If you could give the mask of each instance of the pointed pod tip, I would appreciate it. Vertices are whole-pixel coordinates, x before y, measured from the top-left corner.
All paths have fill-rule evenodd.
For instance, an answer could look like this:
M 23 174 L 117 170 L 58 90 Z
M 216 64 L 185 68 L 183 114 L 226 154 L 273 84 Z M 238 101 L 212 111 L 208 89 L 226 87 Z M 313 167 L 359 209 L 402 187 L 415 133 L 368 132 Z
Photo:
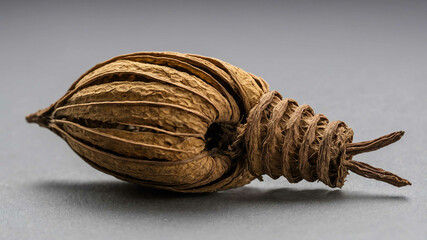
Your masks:
M 40 126 L 43 127 L 47 127 L 49 122 L 48 118 L 45 115 L 45 111 L 43 110 L 41 110 L 34 113 L 27 115 L 25 118 L 28 123 L 36 123 Z
M 34 114 L 30 114 L 25 117 L 25 118 L 28 123 L 36 123 L 38 122 L 38 118 L 37 113 L 32 113 Z

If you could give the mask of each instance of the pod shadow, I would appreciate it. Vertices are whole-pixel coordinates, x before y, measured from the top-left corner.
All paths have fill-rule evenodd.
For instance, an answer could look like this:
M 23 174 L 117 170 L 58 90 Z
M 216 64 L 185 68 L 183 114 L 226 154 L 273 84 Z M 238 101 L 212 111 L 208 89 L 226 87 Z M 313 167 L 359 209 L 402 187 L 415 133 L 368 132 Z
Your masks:
M 309 204 L 314 205 L 330 205 L 344 202 L 350 204 L 365 202 L 378 202 L 382 203 L 390 201 L 399 202 L 405 202 L 408 198 L 401 196 L 372 194 L 357 192 L 347 192 L 343 190 L 311 189 L 295 189 L 291 188 L 265 189 L 248 186 L 214 193 L 187 194 L 147 189 L 134 184 L 116 181 L 95 182 L 44 181 L 35 183 L 31 186 L 37 191 L 47 197 L 57 205 L 65 204 L 69 208 L 87 209 L 93 211 L 104 211 L 142 213 L 188 213 L 198 214 L 210 212 L 235 211 L 249 211 L 254 208 L 261 208 L 268 209 L 274 208 L 287 209 Z

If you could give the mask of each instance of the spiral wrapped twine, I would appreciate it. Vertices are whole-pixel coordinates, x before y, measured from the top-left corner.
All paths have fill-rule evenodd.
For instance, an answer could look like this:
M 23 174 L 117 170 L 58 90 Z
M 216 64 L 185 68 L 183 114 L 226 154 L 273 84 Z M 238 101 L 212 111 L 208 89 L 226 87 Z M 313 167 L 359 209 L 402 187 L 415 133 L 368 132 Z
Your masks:
M 388 145 L 400 139 L 404 132 L 397 132 L 366 142 L 352 143 L 353 131 L 342 121 L 329 121 L 323 114 L 315 114 L 311 107 L 307 105 L 299 106 L 295 100 L 287 98 L 283 99 L 278 91 L 272 91 L 263 95 L 258 104 L 250 112 L 245 126 L 238 135 L 232 147 L 235 149 L 241 147 L 240 154 L 246 152 L 246 164 L 250 173 L 262 181 L 261 175 L 266 174 L 274 179 L 284 176 L 291 183 L 296 183 L 304 179 L 310 182 L 318 180 L 331 187 L 342 187 L 349 170 L 368 178 L 372 178 L 398 186 L 410 185 L 410 182 L 394 174 L 361 162 L 353 161 L 352 157 L 357 154 L 375 150 Z

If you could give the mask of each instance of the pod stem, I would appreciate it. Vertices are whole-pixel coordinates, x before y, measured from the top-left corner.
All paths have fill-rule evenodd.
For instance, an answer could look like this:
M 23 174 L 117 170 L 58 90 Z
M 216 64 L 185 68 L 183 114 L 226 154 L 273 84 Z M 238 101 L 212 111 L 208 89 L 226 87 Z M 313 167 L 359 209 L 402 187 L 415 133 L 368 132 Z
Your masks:
M 400 177 L 395 174 L 392 173 L 384 170 L 380 168 L 376 168 L 366 163 L 352 160 L 345 162 L 345 166 L 351 171 L 355 173 L 364 177 L 373 179 L 385 182 L 395 186 L 400 187 L 408 185 L 412 184 L 407 180 Z
M 377 150 L 381 148 L 389 145 L 401 139 L 405 132 L 403 131 L 397 131 L 370 141 L 365 141 L 354 143 L 350 143 L 346 145 L 346 153 L 354 156 L 361 153 L 373 151 Z
M 402 178 L 390 172 L 384 170 L 380 168 L 376 168 L 366 163 L 353 160 L 349 160 L 345 162 L 345 166 L 351 171 L 355 173 L 364 177 L 374 179 L 385 182 L 398 187 L 406 186 L 412 184 L 407 180 Z M 353 156 L 361 153 L 373 151 L 377 150 L 381 148 L 389 145 L 401 139 L 404 134 L 404 131 L 398 131 L 378 138 L 373 140 L 354 143 L 346 144 L 346 153 Z

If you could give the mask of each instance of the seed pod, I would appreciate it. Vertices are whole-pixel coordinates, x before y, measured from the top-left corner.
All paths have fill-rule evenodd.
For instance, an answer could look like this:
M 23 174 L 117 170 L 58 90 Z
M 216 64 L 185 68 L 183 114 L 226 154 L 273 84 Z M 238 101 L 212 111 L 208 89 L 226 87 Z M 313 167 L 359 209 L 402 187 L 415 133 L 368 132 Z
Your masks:
M 393 133 L 371 141 L 352 143 L 353 131 L 343 121 L 329 121 L 323 114 L 317 114 L 307 105 L 299 105 L 295 100 L 284 98 L 276 91 L 269 91 L 268 85 L 263 79 L 220 60 L 197 55 L 168 52 L 142 52 L 119 56 L 97 65 L 85 73 L 74 83 L 63 97 L 49 107 L 26 117 L 27 121 L 36 123 L 51 130 L 63 138 L 78 155 L 94 168 L 121 179 L 148 187 L 184 192 L 209 192 L 242 186 L 257 178 L 262 180 L 262 175 L 266 174 L 274 179 L 284 176 L 292 184 L 304 179 L 311 182 L 318 180 L 331 187 L 342 187 L 349 170 L 368 178 L 372 178 L 398 186 L 406 186 L 410 182 L 386 171 L 351 159 L 356 154 L 376 150 L 401 139 L 403 131 Z

